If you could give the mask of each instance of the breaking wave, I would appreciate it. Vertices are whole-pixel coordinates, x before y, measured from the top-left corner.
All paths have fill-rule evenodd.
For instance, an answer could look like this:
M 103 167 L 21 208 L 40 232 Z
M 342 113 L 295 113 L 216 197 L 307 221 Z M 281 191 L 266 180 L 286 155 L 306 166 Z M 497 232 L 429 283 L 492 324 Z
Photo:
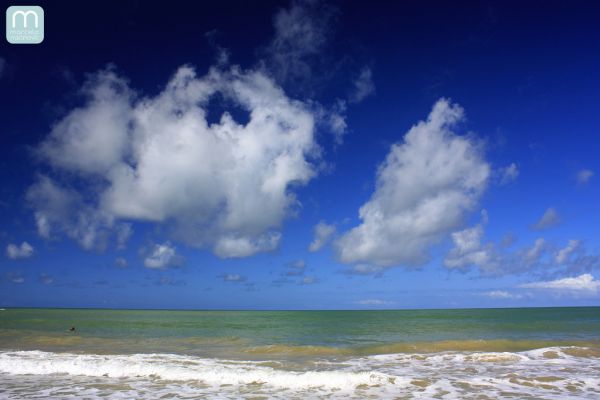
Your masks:
M 0 351 L 0 387 L 7 398 L 70 398 L 74 396 L 90 398 L 147 398 L 204 396 L 214 398 L 265 396 L 272 398 L 310 398 L 326 396 L 330 398 L 355 398 L 400 396 L 410 398 L 474 398 L 478 396 L 500 397 L 564 399 L 600 397 L 600 348 L 570 346 L 566 347 L 550 347 L 518 352 L 491 352 L 451 351 L 432 353 L 400 353 L 358 357 L 314 358 L 301 364 L 291 365 L 281 361 L 246 361 L 217 359 L 171 354 L 149 354 L 109 355 L 62 353 L 35 351 Z

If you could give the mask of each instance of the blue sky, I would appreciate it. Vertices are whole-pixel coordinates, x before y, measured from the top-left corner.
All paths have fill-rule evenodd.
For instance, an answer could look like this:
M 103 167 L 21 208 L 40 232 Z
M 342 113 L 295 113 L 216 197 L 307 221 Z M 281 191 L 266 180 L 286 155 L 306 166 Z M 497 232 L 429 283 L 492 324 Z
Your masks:
M 73 2 L 43 2 L 46 31 L 42 45 L 0 44 L 1 199 L 0 204 L 0 306 L 232 309 L 351 309 L 600 305 L 600 222 L 597 99 L 600 88 L 600 7 L 590 2 L 533 2 L 395 3 L 284 1 L 249 5 L 238 2 L 183 4 L 169 12 L 159 5 L 90 3 L 86 18 L 76 18 Z

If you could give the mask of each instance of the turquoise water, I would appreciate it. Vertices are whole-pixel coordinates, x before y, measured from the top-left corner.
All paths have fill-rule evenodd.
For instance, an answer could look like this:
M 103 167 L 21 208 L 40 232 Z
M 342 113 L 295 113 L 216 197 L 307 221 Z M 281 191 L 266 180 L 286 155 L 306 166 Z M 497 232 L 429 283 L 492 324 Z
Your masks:
M 0 312 L 0 397 L 19 398 L 42 397 L 65 398 L 77 394 L 92 398 L 128 397 L 149 398 L 177 393 L 213 397 L 222 392 L 233 398 L 258 396 L 288 398 L 389 396 L 464 398 L 483 393 L 491 399 L 513 393 L 520 398 L 600 397 L 600 326 L 600 307 L 570 308 L 353 311 L 192 311 L 52 309 L 7 309 Z M 84 392 L 73 393 L 73 384 Z M 76 332 L 67 331 L 70 326 L 76 326 Z
M 506 349 L 495 346 L 496 350 L 526 349 L 529 341 L 534 348 L 537 341 L 549 344 L 561 344 L 565 342 L 592 342 L 600 340 L 600 307 L 576 308 L 471 309 L 459 310 L 320 311 L 188 311 L 76 309 L 7 309 L 0 314 L 0 349 L 31 349 L 54 350 L 53 344 L 66 349 L 73 337 L 77 338 L 75 350 L 86 351 L 86 343 L 97 346 L 104 340 L 110 347 L 103 350 L 123 349 L 121 342 L 135 347 L 135 351 L 149 343 L 177 353 L 192 353 L 213 352 L 216 343 L 240 352 L 262 346 L 311 346 L 334 350 L 341 349 L 369 352 L 369 348 L 406 344 L 411 345 L 451 341 L 456 342 L 457 351 L 475 341 L 479 342 L 482 350 L 486 350 L 486 342 L 506 341 Z M 66 331 L 72 325 L 78 330 L 73 334 Z M 202 349 L 202 340 L 207 342 L 210 348 Z M 525 347 L 518 347 L 521 342 Z

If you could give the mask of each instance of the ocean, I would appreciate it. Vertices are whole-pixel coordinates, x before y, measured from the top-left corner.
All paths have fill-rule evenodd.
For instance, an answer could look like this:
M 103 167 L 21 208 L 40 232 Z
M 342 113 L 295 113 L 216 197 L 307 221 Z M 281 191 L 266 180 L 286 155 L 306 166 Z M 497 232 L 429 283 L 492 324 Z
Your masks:
M 236 399 L 378 398 L 435 399 L 533 399 L 600 398 L 600 307 L 565 308 L 347 311 L 187 311 L 165 310 L 51 309 L 0 309 L 0 399 L 71 399 L 75 398 L 142 399 L 189 399 L 193 398 Z

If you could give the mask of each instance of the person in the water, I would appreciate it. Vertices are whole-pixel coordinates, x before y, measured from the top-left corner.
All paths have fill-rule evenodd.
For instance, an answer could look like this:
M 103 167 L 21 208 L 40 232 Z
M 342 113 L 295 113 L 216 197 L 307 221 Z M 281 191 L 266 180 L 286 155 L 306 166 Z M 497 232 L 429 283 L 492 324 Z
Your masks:
M 73 326 L 72 325 L 69 329 L 70 332 L 75 332 L 76 330 L 77 329 Z

